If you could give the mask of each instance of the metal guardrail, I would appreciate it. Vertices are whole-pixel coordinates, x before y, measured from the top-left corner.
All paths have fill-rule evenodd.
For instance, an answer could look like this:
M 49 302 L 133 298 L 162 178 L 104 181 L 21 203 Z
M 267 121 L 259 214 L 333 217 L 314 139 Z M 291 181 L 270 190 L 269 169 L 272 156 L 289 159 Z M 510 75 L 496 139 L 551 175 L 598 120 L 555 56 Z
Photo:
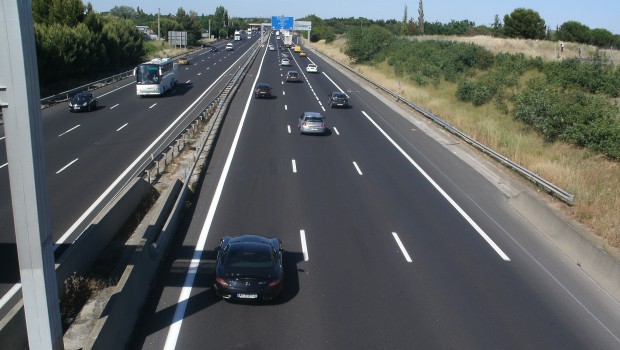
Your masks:
M 527 179 L 544 188 L 562 200 L 570 204 L 574 203 L 574 195 L 564 190 L 559 187 L 511 160 L 472 138 L 455 127 L 434 115 L 420 106 L 406 99 L 399 94 L 395 93 L 379 83 L 356 71 L 351 67 L 342 63 L 323 52 L 314 48 L 310 48 L 314 51 L 322 55 L 351 72 L 362 78 L 410 107 L 431 120 L 445 129 L 481 151 L 487 154 L 494 159 L 517 172 Z

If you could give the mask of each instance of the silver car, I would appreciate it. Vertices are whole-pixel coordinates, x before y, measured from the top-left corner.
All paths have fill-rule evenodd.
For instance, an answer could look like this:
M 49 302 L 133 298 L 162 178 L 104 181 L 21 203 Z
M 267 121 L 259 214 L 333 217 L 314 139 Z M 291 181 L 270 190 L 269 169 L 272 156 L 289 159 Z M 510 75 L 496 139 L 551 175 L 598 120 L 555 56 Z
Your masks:
M 283 58 L 281 61 L 281 66 L 290 66 L 290 62 L 288 58 Z
M 311 133 L 322 134 L 326 134 L 327 130 L 325 122 L 325 118 L 320 113 L 316 112 L 305 112 L 298 117 L 298 127 L 300 131 L 300 134 Z

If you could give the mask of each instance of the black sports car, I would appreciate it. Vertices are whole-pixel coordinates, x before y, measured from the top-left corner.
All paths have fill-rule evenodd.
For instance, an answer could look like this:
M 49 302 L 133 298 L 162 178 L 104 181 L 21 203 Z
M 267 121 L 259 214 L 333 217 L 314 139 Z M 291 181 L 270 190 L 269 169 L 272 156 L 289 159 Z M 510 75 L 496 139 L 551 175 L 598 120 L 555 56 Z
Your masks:
M 256 235 L 244 235 L 237 237 L 226 236 L 222 239 L 218 250 L 214 285 L 216 293 L 219 297 L 226 299 L 261 300 L 275 299 L 283 287 L 284 281 L 281 240 L 274 238 L 268 238 Z
M 71 112 L 88 110 L 89 112 L 97 109 L 97 100 L 92 93 L 82 92 L 78 93 L 71 98 L 69 102 L 69 109 Z

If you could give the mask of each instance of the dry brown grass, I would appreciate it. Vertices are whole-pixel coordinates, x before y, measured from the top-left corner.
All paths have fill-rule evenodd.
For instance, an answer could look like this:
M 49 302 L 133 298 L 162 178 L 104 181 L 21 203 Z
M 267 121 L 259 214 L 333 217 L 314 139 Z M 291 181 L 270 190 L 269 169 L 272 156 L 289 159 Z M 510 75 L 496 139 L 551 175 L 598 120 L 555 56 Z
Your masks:
M 594 53 L 597 47 L 589 45 L 584 45 L 575 43 L 565 42 L 564 52 L 560 52 L 560 43 L 542 40 L 497 38 L 488 36 L 461 37 L 457 36 L 438 36 L 430 35 L 428 36 L 418 36 L 410 37 L 411 40 L 447 40 L 471 43 L 484 47 L 495 53 L 501 52 L 512 53 L 522 53 L 530 57 L 540 57 L 546 60 L 554 60 L 563 58 L 578 57 L 578 51 L 581 46 L 582 49 L 582 57 L 587 57 Z M 620 50 L 603 49 L 602 51 L 615 62 L 620 64 Z
M 392 68 L 385 63 L 374 66 L 364 65 L 352 65 L 351 61 L 344 53 L 344 40 L 338 40 L 328 45 L 323 42 L 315 43 L 311 45 L 342 62 L 353 66 L 357 70 L 394 91 L 401 91 L 401 95 L 423 107 L 483 143 L 568 191 L 576 196 L 574 206 L 561 206 L 564 211 L 588 227 L 597 235 L 603 238 L 606 244 L 620 249 L 620 176 L 620 166 L 618 162 L 610 161 L 589 151 L 564 143 L 546 143 L 541 135 L 499 111 L 491 104 L 478 107 L 457 100 L 455 96 L 456 85 L 444 82 L 437 87 L 421 87 L 412 82 L 395 75 Z M 537 41 L 499 39 L 484 37 L 472 38 L 446 38 L 463 41 L 477 40 L 477 44 L 485 46 L 497 52 L 523 52 L 530 55 L 539 52 L 553 59 L 553 43 Z M 568 44 L 565 53 L 572 51 L 572 45 Z

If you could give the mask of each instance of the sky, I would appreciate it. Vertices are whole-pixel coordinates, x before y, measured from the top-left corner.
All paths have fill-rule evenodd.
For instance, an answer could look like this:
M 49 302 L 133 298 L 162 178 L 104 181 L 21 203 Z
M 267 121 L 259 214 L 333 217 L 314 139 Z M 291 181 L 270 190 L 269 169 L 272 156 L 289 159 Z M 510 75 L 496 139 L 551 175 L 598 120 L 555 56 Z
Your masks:
M 401 22 L 404 12 L 404 7 L 407 6 L 408 16 L 417 19 L 419 0 L 308 0 L 304 1 L 288 0 L 230 0 L 226 1 L 184 0 L 171 1 L 167 0 L 151 0 L 147 1 L 133 0 L 83 0 L 84 3 L 91 2 L 96 12 L 105 12 L 116 6 L 126 5 L 135 8 L 140 7 L 145 13 L 156 13 L 159 7 L 162 14 L 175 14 L 180 6 L 188 13 L 191 9 L 199 14 L 213 14 L 217 6 L 224 6 L 231 17 L 256 17 L 287 16 L 299 18 L 312 14 L 324 19 L 329 18 L 365 17 L 371 19 L 395 19 Z M 509 14 L 516 8 L 527 8 L 538 12 L 548 26 L 554 29 L 569 20 L 577 21 L 592 29 L 599 28 L 606 29 L 615 34 L 620 34 L 620 0 L 474 0 L 470 1 L 456 0 L 423 0 L 424 14 L 425 21 L 446 23 L 452 20 L 470 20 L 479 25 L 491 25 L 496 14 L 503 20 L 504 15 Z

